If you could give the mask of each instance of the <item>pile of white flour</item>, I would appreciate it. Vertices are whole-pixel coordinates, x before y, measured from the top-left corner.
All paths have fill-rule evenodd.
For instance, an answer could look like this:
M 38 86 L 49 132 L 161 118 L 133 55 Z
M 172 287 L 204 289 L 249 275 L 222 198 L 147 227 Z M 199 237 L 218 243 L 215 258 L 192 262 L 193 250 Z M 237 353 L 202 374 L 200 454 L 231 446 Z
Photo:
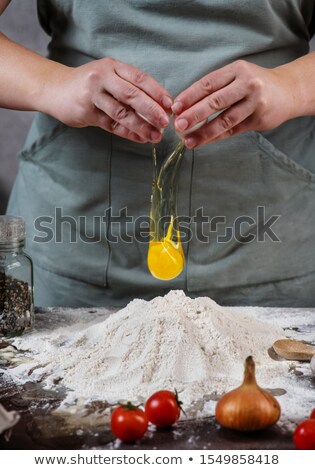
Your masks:
M 152 392 L 162 389 L 177 389 L 186 407 L 206 395 L 224 392 L 240 384 L 243 376 L 243 362 L 248 355 L 253 355 L 256 363 L 257 379 L 262 386 L 270 386 L 274 379 L 283 373 L 285 365 L 270 359 L 267 352 L 275 340 L 285 336 L 282 330 L 267 323 L 224 309 L 207 297 L 191 299 L 181 291 L 172 291 L 164 297 L 158 297 L 149 302 L 136 299 L 127 306 L 107 319 L 89 327 L 81 325 L 63 327 L 53 331 L 37 332 L 15 340 L 13 345 L 25 351 L 31 360 L 10 370 L 10 374 L 23 380 L 42 380 L 46 387 L 53 388 L 59 383 L 70 389 L 69 398 L 99 399 L 109 401 L 146 399 Z

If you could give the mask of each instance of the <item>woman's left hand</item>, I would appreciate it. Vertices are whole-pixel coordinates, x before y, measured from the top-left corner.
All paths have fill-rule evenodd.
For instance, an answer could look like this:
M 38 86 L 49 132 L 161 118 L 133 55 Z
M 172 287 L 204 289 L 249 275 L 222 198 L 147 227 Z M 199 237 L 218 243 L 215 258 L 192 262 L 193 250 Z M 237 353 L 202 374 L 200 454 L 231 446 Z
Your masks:
M 252 130 L 266 130 L 274 128 L 294 116 L 294 82 L 284 68 L 267 69 L 245 61 L 240 60 L 208 74 L 185 90 L 175 99 L 172 109 L 176 117 L 175 124 L 176 130 L 185 135 L 185 143 L 188 148 L 194 148 L 201 145 L 221 140 L 239 133 Z M 210 122 L 204 125 L 194 132 L 188 133 L 190 129 L 203 122 L 212 115 L 218 112 L 222 112 Z

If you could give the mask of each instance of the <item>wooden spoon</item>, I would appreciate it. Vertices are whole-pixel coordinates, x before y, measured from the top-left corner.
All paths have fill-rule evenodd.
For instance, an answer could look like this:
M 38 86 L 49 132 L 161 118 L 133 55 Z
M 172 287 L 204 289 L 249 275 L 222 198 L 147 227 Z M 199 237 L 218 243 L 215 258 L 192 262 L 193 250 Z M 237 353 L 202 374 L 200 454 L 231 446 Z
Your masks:
M 289 339 L 284 339 L 280 340 L 274 341 L 273 348 L 278 355 L 283 358 L 290 360 L 306 361 L 310 361 L 315 354 L 315 349 L 310 345 L 297 340 Z

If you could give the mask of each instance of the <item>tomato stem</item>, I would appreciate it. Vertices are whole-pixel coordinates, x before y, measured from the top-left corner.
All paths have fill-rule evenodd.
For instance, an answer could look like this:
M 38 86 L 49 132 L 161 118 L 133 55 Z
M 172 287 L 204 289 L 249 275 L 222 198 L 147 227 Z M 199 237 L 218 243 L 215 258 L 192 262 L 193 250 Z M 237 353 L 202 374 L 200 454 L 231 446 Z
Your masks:
M 123 407 L 126 410 L 132 410 L 141 409 L 139 408 L 143 406 L 143 404 L 141 403 L 137 405 L 134 404 L 130 401 L 126 402 L 128 403 L 119 403 L 119 405 Z
M 186 417 L 187 415 L 185 411 L 182 406 L 183 404 L 183 402 L 179 399 L 179 395 L 177 389 L 176 391 L 176 387 L 174 390 L 175 396 L 176 401 L 179 408 L 183 413 Z

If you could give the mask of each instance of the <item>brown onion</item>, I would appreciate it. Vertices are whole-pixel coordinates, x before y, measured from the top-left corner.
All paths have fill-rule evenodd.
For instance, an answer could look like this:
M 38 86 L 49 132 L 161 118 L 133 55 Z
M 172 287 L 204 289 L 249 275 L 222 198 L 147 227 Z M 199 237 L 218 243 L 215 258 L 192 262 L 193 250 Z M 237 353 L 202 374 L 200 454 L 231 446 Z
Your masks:
M 255 376 L 255 364 L 253 359 L 250 355 L 245 362 L 244 380 L 241 386 L 229 392 L 220 398 L 217 404 L 215 413 L 217 421 L 224 427 L 240 431 L 255 431 L 264 429 L 274 424 L 279 420 L 281 412 L 280 406 L 277 400 L 269 393 L 258 386 Z

